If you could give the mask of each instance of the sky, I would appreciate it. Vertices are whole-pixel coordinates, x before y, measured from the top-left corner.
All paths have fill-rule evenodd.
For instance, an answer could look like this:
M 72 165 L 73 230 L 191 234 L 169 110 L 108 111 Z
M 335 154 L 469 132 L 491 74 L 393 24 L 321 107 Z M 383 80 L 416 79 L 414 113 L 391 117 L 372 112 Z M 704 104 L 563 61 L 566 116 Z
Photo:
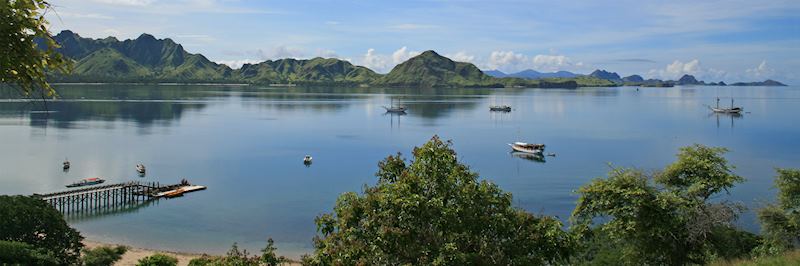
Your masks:
M 171 38 L 192 53 L 201 53 L 213 61 L 236 68 L 245 63 L 255 63 L 270 59 L 293 58 L 335 57 L 385 73 L 397 64 L 425 50 L 433 50 L 454 60 L 474 63 L 483 70 L 497 69 L 509 73 L 530 69 L 545 72 L 564 70 L 585 74 L 597 69 L 613 71 L 623 76 L 638 74 L 645 78 L 676 79 L 685 74 L 695 75 L 699 80 L 732 82 L 771 79 L 800 85 L 800 0 L 660 1 L 519 1 L 429 0 L 380 1 L 358 0 L 324 1 L 168 0 L 50 0 L 55 8 L 47 14 L 53 34 L 68 28 L 84 37 L 130 39 L 147 32 L 159 38 Z

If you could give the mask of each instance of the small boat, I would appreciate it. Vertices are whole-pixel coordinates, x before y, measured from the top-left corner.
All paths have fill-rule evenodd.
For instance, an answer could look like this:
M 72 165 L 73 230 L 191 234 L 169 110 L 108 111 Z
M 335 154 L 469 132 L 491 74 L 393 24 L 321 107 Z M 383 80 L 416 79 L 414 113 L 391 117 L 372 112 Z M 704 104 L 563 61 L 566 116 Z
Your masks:
M 312 159 L 313 159 L 310 155 L 306 155 L 303 160 L 303 163 L 307 165 L 311 164 L 312 163 Z
M 165 192 L 164 192 L 162 196 L 164 197 L 171 198 L 176 197 L 183 196 L 184 192 L 185 192 L 184 188 L 180 188 L 173 190 Z
M 70 167 L 70 162 L 67 160 L 65 160 L 62 164 L 63 170 L 68 170 Z
M 394 113 L 406 113 L 404 112 L 408 109 L 406 107 L 402 106 L 393 106 L 389 107 L 383 106 L 383 108 L 387 111 L 385 112 Z
M 505 105 L 496 105 L 494 106 L 490 106 L 490 111 L 507 112 L 511 112 L 511 106 Z
M 731 99 L 731 107 L 729 108 L 723 108 L 719 106 L 719 102 L 720 100 L 721 99 L 717 98 L 717 103 L 716 107 L 709 107 L 713 112 L 718 113 L 738 114 L 742 112 L 744 108 L 740 107 L 735 107 L 734 105 L 734 101 L 735 100 Z
M 535 144 L 520 142 L 515 142 L 512 144 L 507 144 L 515 151 L 526 153 L 539 154 L 543 153 L 545 146 L 544 144 Z
M 136 171 L 141 174 L 144 174 L 146 171 L 146 169 L 144 165 L 142 164 L 137 164 L 136 167 Z
M 106 181 L 104 179 L 95 177 L 96 178 L 86 178 L 74 183 L 65 186 L 69 188 L 75 187 L 86 186 L 100 184 Z

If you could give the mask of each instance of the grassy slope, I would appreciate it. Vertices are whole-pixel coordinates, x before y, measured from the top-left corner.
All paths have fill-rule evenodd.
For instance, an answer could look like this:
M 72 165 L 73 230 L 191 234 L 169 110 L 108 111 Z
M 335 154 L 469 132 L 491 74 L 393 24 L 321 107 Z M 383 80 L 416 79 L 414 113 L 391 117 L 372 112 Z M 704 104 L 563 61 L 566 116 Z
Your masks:
M 784 254 L 779 256 L 764 257 L 756 259 L 739 260 L 731 261 L 717 261 L 710 264 L 710 265 L 715 266 L 781 266 L 800 265 L 800 250 L 795 250 Z

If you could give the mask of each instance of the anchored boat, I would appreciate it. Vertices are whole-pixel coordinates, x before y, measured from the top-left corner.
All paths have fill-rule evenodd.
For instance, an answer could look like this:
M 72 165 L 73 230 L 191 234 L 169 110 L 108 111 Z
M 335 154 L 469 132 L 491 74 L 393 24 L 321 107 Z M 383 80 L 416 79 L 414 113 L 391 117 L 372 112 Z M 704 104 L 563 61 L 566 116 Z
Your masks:
M 511 106 L 505 105 L 496 105 L 494 106 L 490 106 L 490 111 L 507 112 L 511 112 Z
M 389 113 L 406 113 L 404 112 L 408 109 L 406 107 L 399 105 L 394 105 L 394 101 L 392 98 L 392 102 L 391 106 L 388 107 L 384 106 L 382 107 Z
M 735 107 L 734 104 L 734 99 L 731 99 L 731 107 L 729 108 L 720 107 L 719 104 L 720 100 L 718 97 L 716 107 L 709 107 L 713 112 L 718 113 L 719 113 L 740 114 L 743 110 L 743 108 L 741 107 Z
M 67 160 L 65 160 L 62 164 L 63 170 L 68 170 L 70 167 L 70 162 Z
M 536 144 L 521 142 L 515 142 L 512 144 L 507 144 L 515 151 L 519 152 L 535 154 L 540 154 L 544 152 L 545 146 L 544 144 Z
M 303 163 L 307 165 L 312 163 L 312 159 L 313 159 L 310 155 L 306 155 L 303 160 Z
M 105 180 L 101 178 L 96 177 L 94 178 L 86 178 L 74 183 L 65 186 L 69 188 L 76 187 L 87 186 L 99 184 L 100 184 L 106 181 Z
M 137 164 L 136 167 L 136 171 L 141 174 L 145 174 L 146 170 L 145 166 L 142 164 Z

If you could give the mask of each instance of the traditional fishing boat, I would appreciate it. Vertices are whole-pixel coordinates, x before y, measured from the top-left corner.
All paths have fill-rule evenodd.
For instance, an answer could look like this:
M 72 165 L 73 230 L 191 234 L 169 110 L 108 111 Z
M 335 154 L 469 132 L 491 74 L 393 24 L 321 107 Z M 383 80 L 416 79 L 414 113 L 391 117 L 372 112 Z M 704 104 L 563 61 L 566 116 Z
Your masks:
M 100 184 L 106 181 L 105 180 L 101 178 L 96 177 L 94 178 L 86 178 L 68 185 L 65 186 L 69 188 L 75 187 L 86 186 Z
M 144 174 L 146 171 L 146 169 L 144 165 L 142 164 L 137 164 L 136 167 L 136 171 L 141 174 Z
M 493 105 L 495 106 L 490 106 L 490 111 L 507 112 L 511 112 L 511 106 L 505 105 Z
M 404 112 L 408 109 L 406 107 L 398 105 L 394 105 L 394 101 L 392 98 L 392 101 L 391 106 L 387 107 L 388 106 L 383 106 L 384 109 L 389 113 L 406 113 Z
M 68 170 L 70 167 L 71 166 L 69 161 L 67 160 L 65 160 L 62 164 L 63 170 Z
M 731 107 L 729 108 L 724 108 L 719 106 L 719 102 L 720 100 L 718 97 L 716 107 L 709 107 L 713 112 L 717 113 L 721 113 L 738 114 L 742 112 L 744 108 L 740 107 L 735 107 L 734 104 L 734 99 L 731 99 Z
M 312 159 L 313 159 L 310 155 L 306 155 L 303 160 L 303 163 L 307 165 L 312 163 Z
M 545 146 L 544 144 L 536 144 L 521 142 L 515 142 L 512 144 L 508 144 L 514 151 L 526 153 L 539 154 L 543 153 Z

